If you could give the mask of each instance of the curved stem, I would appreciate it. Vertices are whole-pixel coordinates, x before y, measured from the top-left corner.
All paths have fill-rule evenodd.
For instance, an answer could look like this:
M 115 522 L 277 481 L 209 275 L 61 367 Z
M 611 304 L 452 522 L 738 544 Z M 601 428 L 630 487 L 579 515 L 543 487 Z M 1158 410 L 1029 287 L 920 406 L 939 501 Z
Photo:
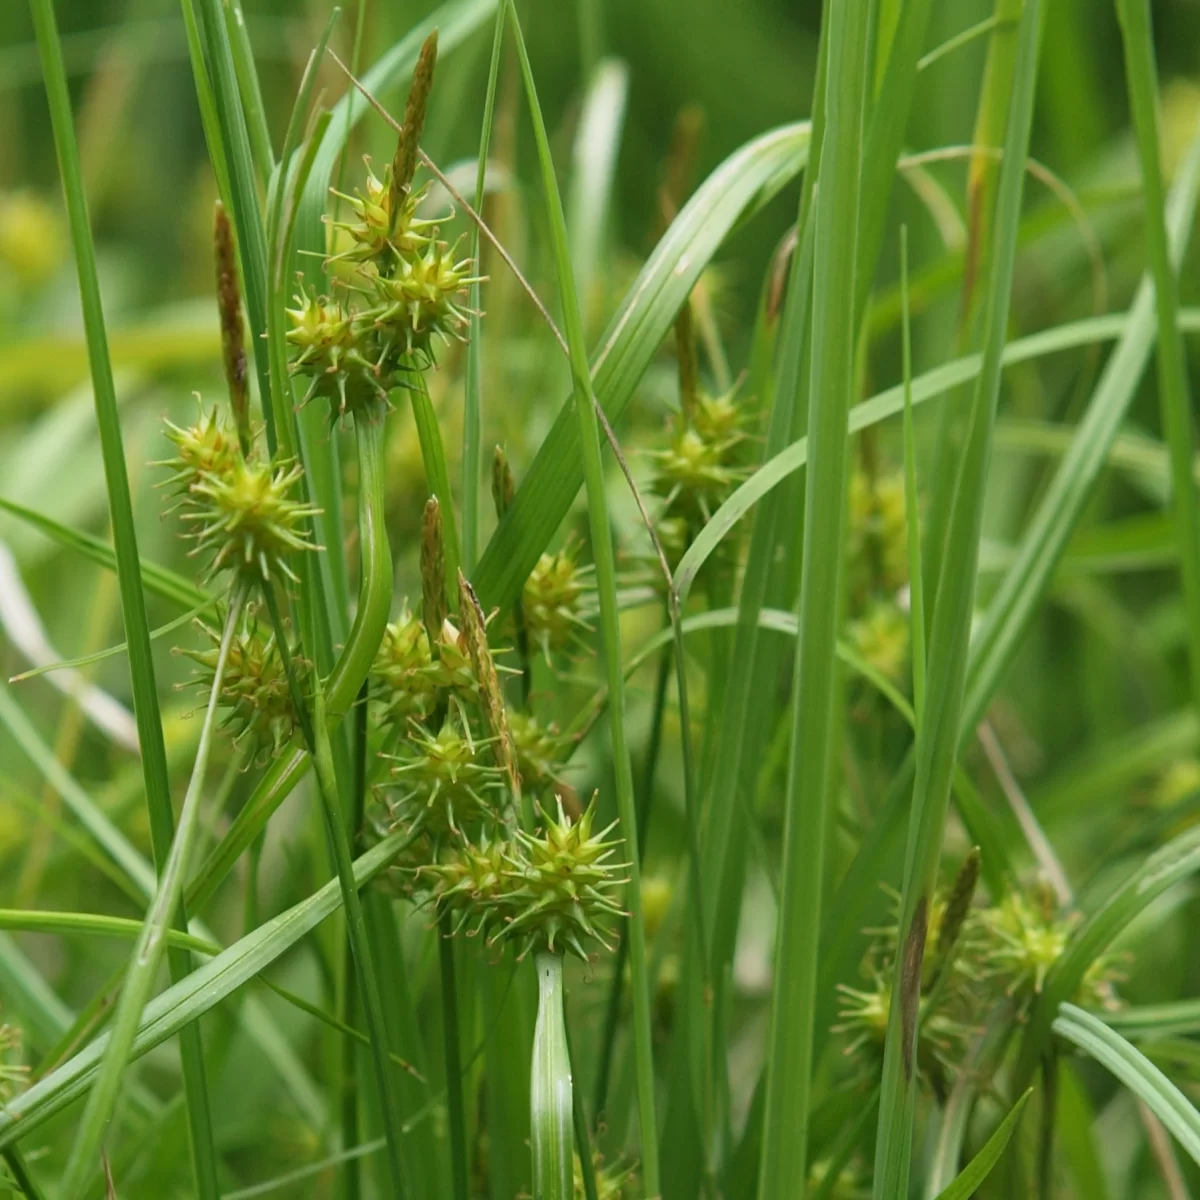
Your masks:
M 192 773 L 180 813 L 177 830 L 151 906 L 144 922 L 117 1005 L 111 1036 L 77 1131 L 60 1189 L 62 1196 L 82 1196 L 100 1155 L 102 1141 L 114 1107 L 143 1009 L 148 1000 L 167 944 L 166 933 L 181 898 L 184 866 L 196 832 L 204 783 L 228 653 L 247 592 L 246 582 L 240 578 L 234 586 L 222 635 L 208 703 Z
M 573 1130 L 572 1082 L 563 1004 L 563 960 L 561 955 L 540 952 L 535 959 L 539 990 L 539 1004 L 534 1036 L 531 1073 L 531 1141 L 533 1157 L 533 1200 L 574 1200 L 572 1162 Z

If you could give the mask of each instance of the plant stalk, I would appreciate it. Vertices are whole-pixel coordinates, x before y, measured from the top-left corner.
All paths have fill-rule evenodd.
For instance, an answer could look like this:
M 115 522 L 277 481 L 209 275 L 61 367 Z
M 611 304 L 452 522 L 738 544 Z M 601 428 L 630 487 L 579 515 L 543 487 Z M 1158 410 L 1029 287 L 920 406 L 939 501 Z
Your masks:
M 572 1161 L 573 1129 L 572 1083 L 564 1013 L 563 958 L 557 954 L 539 953 L 535 960 L 539 990 L 539 1004 L 534 1036 L 531 1075 L 531 1139 L 533 1159 L 533 1200 L 574 1200 Z

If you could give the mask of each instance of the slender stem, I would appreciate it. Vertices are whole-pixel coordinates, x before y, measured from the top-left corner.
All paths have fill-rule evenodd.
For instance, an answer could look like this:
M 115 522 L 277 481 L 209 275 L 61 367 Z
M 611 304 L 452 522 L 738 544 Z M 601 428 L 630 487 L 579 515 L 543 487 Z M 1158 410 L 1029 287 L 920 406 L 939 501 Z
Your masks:
M 572 1169 L 573 1124 L 572 1083 L 563 1004 L 563 960 L 561 954 L 539 953 L 535 960 L 539 989 L 539 1003 L 534 1038 L 531 1073 L 531 1139 L 533 1159 L 533 1200 L 574 1200 Z
M 44 1192 L 40 1189 L 26 1165 L 18 1147 L 12 1146 L 4 1151 L 3 1156 L 5 1163 L 26 1200 L 46 1200 Z
M 481 430 L 482 422 L 482 351 L 480 309 L 480 283 L 471 283 L 469 292 L 470 338 L 467 351 L 462 456 L 463 499 L 462 534 L 463 569 L 468 578 L 475 568 L 478 554 L 479 490 L 482 468 Z M 474 198 L 475 212 L 482 212 L 485 194 L 487 161 L 494 118 L 495 100 L 500 66 L 505 20 L 505 7 L 501 3 L 497 8 L 480 138 Z M 477 267 L 480 259 L 480 231 L 478 225 L 472 224 L 470 254 Z
M 667 643 L 661 652 L 658 663 L 650 729 L 639 799 L 637 819 L 639 852 L 644 860 L 646 843 L 654 793 L 654 784 L 662 738 L 666 699 L 671 675 L 672 643 Z M 628 937 L 621 936 L 613 966 L 598 1064 L 594 1110 L 598 1119 L 605 1111 L 617 1028 L 619 1023 L 624 974 L 628 958 Z
M 192 773 L 180 813 L 178 827 L 152 903 L 136 945 L 116 1009 L 111 1036 L 77 1130 L 60 1188 L 62 1196 L 81 1196 L 99 1158 L 104 1135 L 111 1117 L 143 1009 L 150 996 L 159 964 L 167 945 L 166 932 L 181 898 L 184 871 L 195 834 L 229 650 L 248 588 L 242 578 L 233 587 Z
M 655 1197 L 660 1191 L 650 994 L 642 908 L 640 865 L 631 764 L 626 741 L 624 687 L 614 551 L 595 402 L 579 305 L 569 253 L 561 196 L 553 172 L 553 161 L 525 43 L 512 0 L 505 0 L 525 82 L 542 171 L 545 199 L 551 220 L 560 297 L 569 347 L 575 407 L 579 424 L 592 545 L 595 562 L 603 648 L 609 695 L 609 716 L 619 818 L 630 862 L 630 881 L 625 895 L 630 913 L 628 930 L 633 1004 L 633 1025 L 643 1181 L 647 1194 Z
M 599 1200 L 594 1158 L 581 1089 L 572 1085 L 572 1116 L 576 1151 L 579 1160 L 585 1200 Z M 575 1052 L 570 1032 L 570 1027 L 564 1016 L 564 1033 L 572 1081 L 575 1076 Z M 566 1001 L 564 993 L 564 1011 Z
M 439 919 L 438 941 L 443 1013 L 443 1033 L 452 1178 L 454 1200 L 468 1200 L 469 1192 L 467 1148 L 462 1073 L 460 1029 L 453 939 L 448 914 Z

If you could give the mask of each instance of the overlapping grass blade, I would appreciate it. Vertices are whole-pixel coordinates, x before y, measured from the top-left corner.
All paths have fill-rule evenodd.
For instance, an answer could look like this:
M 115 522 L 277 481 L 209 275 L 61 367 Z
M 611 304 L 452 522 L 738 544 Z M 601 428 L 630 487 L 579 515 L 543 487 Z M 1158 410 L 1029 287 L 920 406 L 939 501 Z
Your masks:
M 1178 281 L 1172 263 L 1164 210 L 1165 203 L 1160 152 L 1160 131 L 1157 110 L 1159 92 L 1149 5 L 1145 0 L 1117 0 L 1125 54 L 1127 86 L 1142 168 L 1145 242 L 1154 289 L 1157 330 L 1158 383 L 1163 423 L 1170 452 L 1172 499 L 1181 568 L 1193 700 L 1200 708 L 1200 516 L 1194 472 L 1194 441 L 1192 406 L 1183 341 L 1178 326 Z
M 903 1195 L 907 1191 L 916 1093 L 915 1042 L 926 931 L 940 857 L 946 805 L 958 749 L 983 510 L 1007 322 L 1041 37 L 1042 9 L 1039 0 L 1030 0 L 1024 10 L 1018 38 L 1017 65 L 997 204 L 995 247 L 985 299 L 983 364 L 975 393 L 971 425 L 960 464 L 933 612 L 924 714 L 918 734 L 910 832 L 898 926 L 900 934 L 885 1055 L 873 1193 L 877 1200 Z
M 174 826 L 168 769 L 156 687 L 130 491 L 86 199 L 53 0 L 31 0 L 43 74 L 74 249 L 106 483 L 139 738 L 155 859 L 162 866 L 169 858 Z M 214 1200 L 218 1193 L 216 1164 L 199 1027 L 191 1027 L 180 1041 L 198 1195 L 204 1200 Z M 172 950 L 169 955 L 172 978 L 179 978 L 188 970 L 187 954 Z M 186 913 L 180 908 L 179 927 L 186 928 Z
M 849 450 L 847 424 L 852 395 L 857 334 L 855 283 L 867 79 L 870 3 L 852 0 L 828 10 L 827 118 L 814 216 L 813 290 L 822 302 L 813 307 L 809 431 L 815 454 L 806 478 L 804 541 L 792 696 L 793 720 L 787 778 L 782 883 L 767 1057 L 767 1088 L 758 1194 L 761 1200 L 783 1200 L 807 1175 L 807 1137 L 813 1075 L 813 1023 L 828 820 L 836 792 L 833 782 L 838 734 L 835 642 L 841 616 Z
M 629 938 L 633 1027 L 639 1117 L 641 1172 L 648 1195 L 659 1194 L 658 1145 L 650 1006 L 650 983 L 647 972 L 636 817 L 631 764 L 625 736 L 624 688 L 613 535 L 610 525 L 593 385 L 586 354 L 583 325 L 570 256 L 566 223 L 544 122 L 522 33 L 512 0 L 505 0 L 509 21 L 517 47 L 537 147 L 570 357 L 578 431 L 577 440 L 583 463 L 600 610 L 601 643 L 609 694 L 609 724 L 621 833 L 628 859 L 629 884 L 626 893 L 629 916 L 625 936 Z
M 1049 583 L 1106 460 L 1118 430 L 1127 413 L 1150 352 L 1155 333 L 1154 290 L 1151 281 L 1145 279 L 1137 291 L 1118 346 L 1109 359 L 1070 447 L 1020 540 L 1016 560 L 990 602 L 972 646 L 972 660 L 962 729 L 972 731 L 982 716 Z M 1177 270 L 1192 231 L 1200 183 L 1200 138 L 1193 140 L 1173 187 L 1167 214 L 1173 264 Z
M 671 329 L 677 313 L 711 259 L 732 229 L 762 207 L 804 167 L 808 152 L 808 124 L 798 122 L 763 135 L 732 154 L 701 185 L 661 239 L 613 319 L 592 362 L 592 389 L 614 428 L 628 405 L 635 387 Z M 584 479 L 579 433 L 570 410 L 564 408 L 541 446 L 506 515 L 486 547 L 473 582 L 485 607 L 507 609 L 561 522 Z
M 948 1186 L 938 1193 L 937 1200 L 970 1200 L 998 1162 L 1009 1142 L 1031 1093 L 1029 1088 L 1020 1097 L 988 1140 L 967 1166 Z
M 340 881 L 332 880 L 315 893 L 265 924 L 153 999 L 144 1009 L 130 1055 L 134 1060 L 192 1024 L 286 952 L 341 906 Z M 106 1033 L 0 1110 L 0 1149 L 17 1142 L 84 1094 L 94 1077 L 110 1037 Z M 353 874 L 360 890 L 405 847 L 408 835 L 395 833 L 356 860 Z
M 188 853 L 196 832 L 205 778 L 216 722 L 224 670 L 246 596 L 246 585 L 240 582 L 230 600 L 196 757 L 170 853 L 160 871 L 154 898 L 146 915 L 116 1007 L 108 1046 L 76 1132 L 61 1184 L 64 1195 L 80 1195 L 101 1154 L 103 1138 L 117 1100 L 133 1040 L 167 945 L 166 933 L 179 907 Z
M 1200 1114 L 1181 1091 L 1149 1060 L 1120 1035 L 1095 1016 L 1070 1004 L 1063 1004 L 1053 1024 L 1054 1032 L 1074 1044 L 1110 1071 L 1153 1111 L 1194 1161 L 1200 1164 Z

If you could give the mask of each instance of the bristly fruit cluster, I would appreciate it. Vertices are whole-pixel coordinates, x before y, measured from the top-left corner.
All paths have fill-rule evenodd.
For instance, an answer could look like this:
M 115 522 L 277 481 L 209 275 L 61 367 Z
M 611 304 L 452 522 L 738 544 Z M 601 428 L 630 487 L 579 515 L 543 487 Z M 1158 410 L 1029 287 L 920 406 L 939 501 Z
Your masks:
M 260 766 L 279 754 L 293 739 L 299 727 L 282 658 L 273 633 L 265 634 L 259 629 L 254 609 L 248 608 L 230 645 L 219 694 L 219 705 L 229 710 L 224 723 L 232 730 L 234 744 L 242 746 L 253 763 Z M 218 660 L 221 635 L 218 629 L 198 621 L 198 626 L 211 644 L 204 650 L 182 649 L 182 653 L 200 665 L 197 680 L 206 696 L 211 688 Z M 306 661 L 294 657 L 293 661 L 301 678 L 307 678 Z
M 510 941 L 521 955 L 540 950 L 586 956 L 589 940 L 607 947 L 607 923 L 622 912 L 614 894 L 626 883 L 616 852 L 619 842 L 607 839 L 615 826 L 594 833 L 595 800 L 585 812 L 570 814 L 575 792 L 560 779 L 572 742 L 530 713 L 508 708 L 487 634 L 488 621 L 466 579 L 458 573 L 457 614 L 449 613 L 442 524 L 436 500 L 425 508 L 421 547 L 422 601 L 420 618 L 403 605 L 399 619 L 388 628 L 372 671 L 372 714 L 387 770 L 377 780 L 367 822 L 376 833 L 404 831 L 413 837 L 407 852 L 388 874 L 387 883 L 395 890 L 429 907 L 446 930 L 484 936 L 488 944 Z M 521 795 L 539 802 L 522 811 Z
M 712 397 L 701 389 L 689 306 L 685 305 L 676 322 L 676 343 L 679 365 L 680 404 L 669 425 L 667 446 L 652 455 L 654 462 L 653 491 L 664 499 L 657 523 L 658 536 L 672 568 L 690 543 L 747 474 L 742 454 L 747 437 L 744 411 L 734 400 L 734 392 Z
M 971 851 L 950 888 L 935 898 L 930 910 L 917 1045 L 917 1063 L 923 1080 L 940 1096 L 944 1096 L 954 1074 L 962 1068 L 971 1042 L 982 1033 L 991 1014 L 1006 1005 L 1012 1019 L 1020 1023 L 1042 991 L 1047 975 L 1068 948 L 1074 920 L 1056 916 L 1054 897 L 1044 885 L 1010 892 L 986 907 L 972 903 L 979 872 L 979 852 Z M 872 931 L 873 941 L 861 967 L 866 984 L 858 989 L 841 985 L 840 1021 L 835 1030 L 848 1036 L 847 1053 L 861 1060 L 869 1072 L 878 1070 L 890 1017 L 891 989 L 899 936 L 896 925 Z M 1092 966 L 1073 999 L 1080 1004 L 1111 1007 L 1114 1003 L 1113 984 L 1116 978 L 1112 958 L 1101 956 Z
M 332 423 L 351 413 L 360 419 L 372 419 L 385 410 L 391 390 L 420 386 L 420 374 L 434 363 L 437 342 L 464 341 L 472 312 L 465 306 L 469 287 L 480 281 L 471 259 L 439 237 L 441 224 L 453 218 L 453 210 L 436 219 L 418 216 L 430 185 L 413 188 L 420 136 L 436 52 L 436 37 L 422 50 L 394 160 L 378 179 L 367 160 L 366 184 L 352 196 L 334 192 L 353 214 L 350 219 L 329 219 L 333 245 L 326 265 L 344 294 L 326 297 L 313 291 L 302 292 L 288 311 L 291 372 L 310 379 L 303 402 L 319 397 L 329 401 Z
M 309 529 L 311 518 L 321 511 L 295 496 L 304 471 L 294 462 L 274 462 L 259 457 L 252 443 L 247 453 L 216 407 L 185 429 L 166 421 L 166 432 L 176 449 L 176 456 L 159 464 L 175 471 L 166 484 L 178 495 L 177 507 L 195 545 L 189 554 L 207 556 L 206 577 L 211 579 L 224 569 L 247 575 L 264 584 L 274 579 L 297 580 L 288 560 L 295 553 L 314 549 Z

